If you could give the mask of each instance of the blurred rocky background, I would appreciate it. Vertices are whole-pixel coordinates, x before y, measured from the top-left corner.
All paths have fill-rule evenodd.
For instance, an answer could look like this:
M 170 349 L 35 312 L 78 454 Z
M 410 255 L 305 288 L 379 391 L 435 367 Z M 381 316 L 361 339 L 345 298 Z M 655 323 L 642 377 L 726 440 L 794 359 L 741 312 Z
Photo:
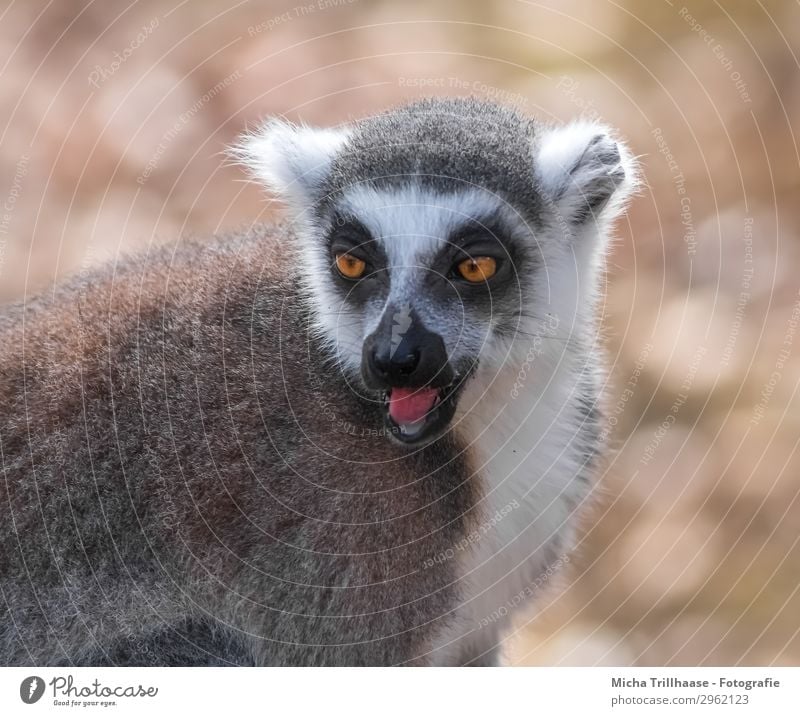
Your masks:
M 15 301 L 42 289 L 55 279 L 136 248 L 267 219 L 274 208 L 220 153 L 244 127 L 271 113 L 329 126 L 423 95 L 476 95 L 508 102 L 550 121 L 584 114 L 618 127 L 640 157 L 646 185 L 618 229 L 603 309 L 610 363 L 607 439 L 612 449 L 602 480 L 603 499 L 588 517 L 577 554 L 554 594 L 519 620 L 509 648 L 511 664 L 628 665 L 800 664 L 800 398 L 800 152 L 800 4 L 780 0 L 755 2 L 556 0 L 439 1 L 309 0 L 308 4 L 210 0 L 4 0 L 0 13 L 0 302 Z

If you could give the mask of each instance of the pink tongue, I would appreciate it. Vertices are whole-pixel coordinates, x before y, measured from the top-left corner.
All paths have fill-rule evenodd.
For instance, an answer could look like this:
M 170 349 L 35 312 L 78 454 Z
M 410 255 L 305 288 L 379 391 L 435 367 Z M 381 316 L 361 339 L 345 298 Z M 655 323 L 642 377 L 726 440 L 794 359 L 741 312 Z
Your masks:
M 389 414 L 396 423 L 401 424 L 415 423 L 423 419 L 433 406 L 439 391 L 433 388 L 392 388 L 389 398 Z

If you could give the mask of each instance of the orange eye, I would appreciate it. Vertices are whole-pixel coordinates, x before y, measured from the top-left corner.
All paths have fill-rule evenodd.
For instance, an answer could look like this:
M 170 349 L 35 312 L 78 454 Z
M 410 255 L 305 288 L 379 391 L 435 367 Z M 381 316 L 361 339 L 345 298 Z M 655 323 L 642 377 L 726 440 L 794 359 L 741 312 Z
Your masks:
M 497 263 L 495 259 L 487 256 L 482 256 L 464 260 L 457 265 L 458 272 L 463 278 L 472 283 L 477 283 L 488 280 L 496 273 L 497 267 Z
M 338 270 L 343 277 L 350 279 L 359 279 L 364 273 L 366 268 L 366 264 L 363 260 L 346 253 L 341 253 L 336 256 L 336 265 Z

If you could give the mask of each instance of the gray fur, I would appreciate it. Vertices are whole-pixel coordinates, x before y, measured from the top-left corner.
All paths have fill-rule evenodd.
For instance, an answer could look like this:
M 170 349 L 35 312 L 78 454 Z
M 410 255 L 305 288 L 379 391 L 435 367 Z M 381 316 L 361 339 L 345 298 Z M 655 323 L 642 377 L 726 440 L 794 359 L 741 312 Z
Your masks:
M 196 650 L 208 651 L 209 663 L 300 664 L 397 664 L 424 655 L 431 626 L 447 619 L 447 606 L 455 597 L 452 569 L 421 571 L 423 561 L 446 548 L 463 528 L 474 488 L 464 482 L 463 457 L 448 438 L 413 454 L 370 432 L 381 425 L 369 403 L 358 400 L 324 365 L 325 358 L 307 335 L 308 324 L 294 286 L 292 263 L 280 245 L 286 231 L 262 229 L 241 238 L 227 237 L 208 246 L 183 245 L 173 258 L 167 249 L 61 287 L 53 296 L 5 311 L 0 342 L 2 424 L 0 595 L 0 653 L 3 665 L 101 664 L 129 651 L 131 642 L 162 644 L 152 663 L 197 663 Z M 190 637 L 185 651 L 177 648 L 187 621 L 207 627 Z
M 428 99 L 363 120 L 356 125 L 343 151 L 334 159 L 329 176 L 319 187 L 319 195 L 333 201 L 344 189 L 364 181 L 381 187 L 402 185 L 414 181 L 425 187 L 443 193 L 463 191 L 471 187 L 482 188 L 507 199 L 531 221 L 535 221 L 541 212 L 542 201 L 530 159 L 530 145 L 538 130 L 535 122 L 508 107 L 472 99 Z

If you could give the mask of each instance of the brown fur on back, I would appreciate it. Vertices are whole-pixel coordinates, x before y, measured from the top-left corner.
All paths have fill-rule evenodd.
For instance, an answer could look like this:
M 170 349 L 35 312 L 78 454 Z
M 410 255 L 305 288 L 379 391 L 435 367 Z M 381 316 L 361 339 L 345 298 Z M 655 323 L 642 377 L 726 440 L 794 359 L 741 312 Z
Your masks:
M 396 445 L 381 433 L 380 412 L 353 389 L 309 331 L 285 228 L 152 251 L 0 313 L 0 665 L 106 664 L 371 664 L 424 663 L 432 636 L 447 620 L 457 600 L 455 565 L 437 558 L 436 570 L 424 567 L 463 536 L 475 491 L 460 447 L 448 436 L 416 452 Z

